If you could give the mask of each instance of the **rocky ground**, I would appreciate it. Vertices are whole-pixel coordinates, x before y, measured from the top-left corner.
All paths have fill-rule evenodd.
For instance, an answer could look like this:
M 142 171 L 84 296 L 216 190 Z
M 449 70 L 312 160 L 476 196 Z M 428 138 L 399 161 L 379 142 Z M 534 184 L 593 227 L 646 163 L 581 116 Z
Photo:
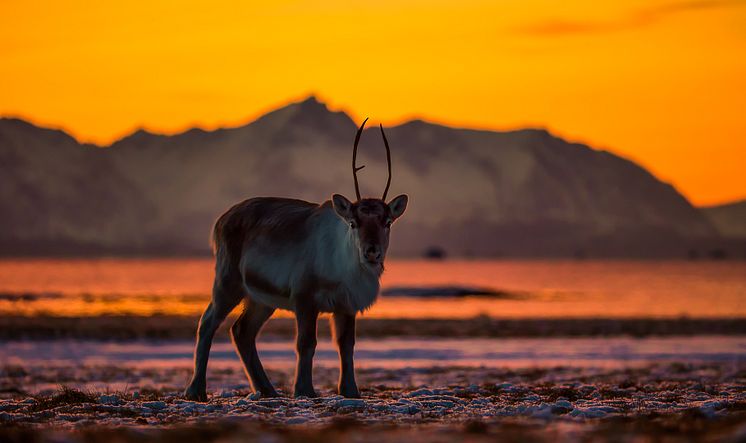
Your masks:
M 185 368 L 141 368 L 105 366 L 52 366 L 41 368 L 5 367 L 0 374 L 0 425 L 0 441 L 91 441 L 105 438 L 113 441 L 227 440 L 292 441 L 335 440 L 380 441 L 384 437 L 394 440 L 436 441 L 492 439 L 497 436 L 516 441 L 536 440 L 541 441 L 648 437 L 662 439 L 684 437 L 695 440 L 746 439 L 746 365 L 730 364 L 662 364 L 626 369 L 551 368 L 503 369 L 447 367 L 411 369 L 365 369 L 358 372 L 363 399 L 343 399 L 332 392 L 337 373 L 334 368 L 318 368 L 314 376 L 321 398 L 257 398 L 249 393 L 242 371 L 230 368 L 212 371 L 209 382 L 213 394 L 207 404 L 183 400 L 179 394 L 189 371 Z M 291 371 L 271 371 L 270 375 L 285 393 L 290 383 Z M 91 380 L 124 387 L 117 391 L 83 389 Z M 30 396 L 35 387 L 50 385 L 53 379 L 59 387 L 42 389 Z

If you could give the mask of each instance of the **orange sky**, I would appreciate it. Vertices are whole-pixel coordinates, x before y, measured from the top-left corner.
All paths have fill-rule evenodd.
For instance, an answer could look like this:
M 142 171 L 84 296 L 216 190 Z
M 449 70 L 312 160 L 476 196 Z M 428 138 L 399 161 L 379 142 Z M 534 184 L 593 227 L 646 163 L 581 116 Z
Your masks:
M 138 127 L 171 134 L 193 125 L 209 128 L 243 123 L 274 107 L 314 92 L 334 108 L 393 124 L 415 116 L 453 125 L 501 129 L 543 125 L 561 136 L 606 148 L 637 161 L 677 187 L 696 204 L 717 203 L 746 196 L 746 0 L 613 0 L 389 1 L 162 2 L 138 0 L 123 2 L 3 0 L 0 6 L 0 114 L 26 118 L 40 124 L 64 128 L 80 140 L 106 144 Z

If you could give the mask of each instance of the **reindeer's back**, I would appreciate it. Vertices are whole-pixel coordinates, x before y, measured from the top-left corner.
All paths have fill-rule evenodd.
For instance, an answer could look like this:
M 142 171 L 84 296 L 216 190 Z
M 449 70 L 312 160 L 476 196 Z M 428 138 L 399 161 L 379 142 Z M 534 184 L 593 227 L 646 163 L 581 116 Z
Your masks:
M 218 218 L 213 229 L 213 247 L 216 253 L 222 249 L 230 255 L 239 258 L 241 251 L 248 243 L 263 243 L 269 245 L 280 246 L 288 244 L 296 244 L 307 236 L 308 232 L 307 221 L 319 207 L 317 204 L 295 199 L 268 197 L 259 197 L 249 199 L 235 205 Z
M 305 252 L 313 227 L 309 220 L 323 207 L 301 200 L 268 197 L 250 199 L 233 206 L 217 220 L 213 233 L 216 256 L 216 279 L 225 276 L 230 279 L 240 277 L 250 297 L 268 306 L 292 310 L 294 306 L 292 296 L 297 278 L 305 274 L 306 261 L 299 259 Z

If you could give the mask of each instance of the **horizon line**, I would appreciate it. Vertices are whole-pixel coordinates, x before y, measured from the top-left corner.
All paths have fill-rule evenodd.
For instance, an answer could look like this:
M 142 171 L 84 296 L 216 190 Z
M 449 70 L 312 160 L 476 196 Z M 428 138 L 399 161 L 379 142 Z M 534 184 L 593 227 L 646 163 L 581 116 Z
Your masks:
M 344 108 L 331 108 L 327 101 L 320 99 L 317 93 L 304 94 L 302 99 L 292 99 L 264 108 L 253 116 L 242 118 L 238 123 L 220 123 L 213 127 L 193 122 L 172 131 L 153 129 L 143 125 L 134 126 L 120 133 L 124 135 L 114 136 L 110 142 L 102 143 L 76 135 L 74 130 L 60 124 L 42 121 L 26 115 L 9 113 L 0 115 L 0 119 L 19 120 L 32 125 L 38 128 L 59 131 L 72 138 L 79 144 L 105 149 L 139 132 L 157 136 L 174 136 L 184 134 L 193 130 L 198 130 L 209 133 L 223 130 L 238 129 L 254 123 L 271 113 L 291 106 L 313 100 L 322 105 L 331 113 L 342 113 L 355 123 L 355 119 L 350 111 Z M 527 130 L 542 131 L 571 143 L 582 144 L 591 148 L 593 143 L 563 135 L 543 124 L 526 123 L 521 125 L 506 127 L 491 127 L 463 122 L 448 122 L 441 120 L 429 118 L 415 114 L 411 114 L 388 124 L 378 121 L 388 128 L 394 128 L 415 122 L 421 122 L 432 125 L 458 130 L 468 130 L 498 133 L 515 132 Z M 593 148 L 597 150 L 610 150 L 607 148 Z

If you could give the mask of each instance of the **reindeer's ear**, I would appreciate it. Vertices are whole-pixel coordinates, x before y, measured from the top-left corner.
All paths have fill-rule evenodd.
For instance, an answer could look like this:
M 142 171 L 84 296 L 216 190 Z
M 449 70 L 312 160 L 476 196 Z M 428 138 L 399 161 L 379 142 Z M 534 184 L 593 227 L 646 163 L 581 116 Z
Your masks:
M 352 211 L 352 203 L 345 197 L 339 194 L 334 194 L 332 197 L 332 201 L 333 207 L 336 213 L 341 217 L 346 220 L 350 220 L 353 216 Z
M 392 217 L 395 219 L 399 218 L 405 211 L 408 203 L 408 197 L 405 193 L 396 197 L 388 203 L 388 205 L 392 213 Z

